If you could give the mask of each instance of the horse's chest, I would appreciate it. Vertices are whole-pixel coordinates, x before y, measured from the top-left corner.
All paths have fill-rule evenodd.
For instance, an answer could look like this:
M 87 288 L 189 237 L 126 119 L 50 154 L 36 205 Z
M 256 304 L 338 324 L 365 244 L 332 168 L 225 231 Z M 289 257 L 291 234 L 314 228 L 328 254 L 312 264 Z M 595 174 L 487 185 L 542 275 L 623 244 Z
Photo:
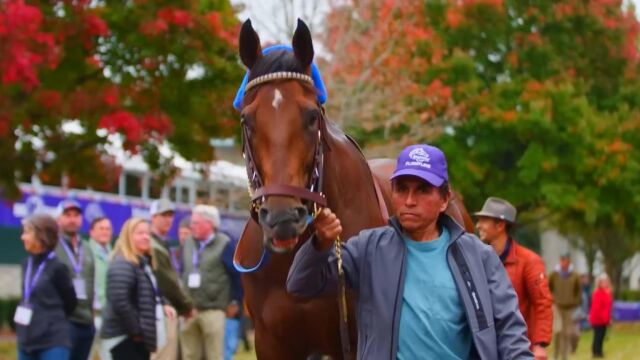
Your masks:
M 261 318 L 265 325 L 270 329 L 275 329 L 285 323 L 292 322 L 295 317 L 300 315 L 296 313 L 299 312 L 298 308 L 283 291 L 277 290 L 279 291 L 271 291 L 265 300 L 261 310 Z
M 338 318 L 336 302 L 335 298 L 327 298 L 307 300 L 296 300 L 284 291 L 274 289 L 265 298 L 259 310 L 259 315 L 256 321 L 261 323 L 273 335 L 278 335 L 285 336 L 297 331 L 302 333 L 315 332 L 325 332 L 327 328 L 336 327 Z

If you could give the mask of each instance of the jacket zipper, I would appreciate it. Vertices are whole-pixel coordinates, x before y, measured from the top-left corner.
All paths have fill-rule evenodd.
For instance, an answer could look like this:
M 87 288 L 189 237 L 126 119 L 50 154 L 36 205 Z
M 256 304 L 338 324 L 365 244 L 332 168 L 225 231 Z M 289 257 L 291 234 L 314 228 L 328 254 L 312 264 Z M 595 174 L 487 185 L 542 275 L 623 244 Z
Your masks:
M 397 284 L 395 300 L 394 305 L 394 310 L 392 320 L 392 339 L 390 353 L 390 359 L 396 359 L 396 356 L 394 356 L 394 344 L 396 343 L 395 339 L 396 335 L 396 319 L 398 311 L 398 304 L 400 296 L 400 290 L 403 286 L 403 275 L 405 268 L 406 248 L 403 251 L 401 262 L 401 267 L 399 276 Z

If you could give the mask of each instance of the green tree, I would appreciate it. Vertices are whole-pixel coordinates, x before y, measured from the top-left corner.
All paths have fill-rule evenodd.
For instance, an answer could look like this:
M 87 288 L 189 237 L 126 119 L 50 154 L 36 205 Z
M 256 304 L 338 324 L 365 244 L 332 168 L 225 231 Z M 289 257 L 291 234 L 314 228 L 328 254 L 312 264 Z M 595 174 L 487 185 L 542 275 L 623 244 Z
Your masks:
M 235 45 L 238 22 L 228 0 L 91 1 L 87 0 L 41 1 L 8 0 L 0 2 L 0 71 L 2 78 L 0 93 L 0 185 L 4 196 L 18 196 L 16 182 L 37 172 L 43 179 L 59 179 L 63 173 L 76 185 L 90 185 L 99 188 L 109 175 L 101 158 L 112 134 L 120 134 L 125 149 L 132 153 L 141 152 L 153 169 L 161 166 L 158 147 L 167 141 L 173 150 L 190 160 L 209 161 L 214 156 L 209 140 L 215 136 L 229 136 L 236 133 L 235 116 L 230 104 L 243 71 L 237 62 Z
M 362 121 L 338 104 L 328 110 L 372 149 L 380 146 L 387 152 L 416 141 L 434 142 L 442 146 L 449 159 L 451 176 L 470 209 L 478 209 L 488 195 L 502 196 L 513 202 L 522 212 L 521 220 L 532 225 L 541 222 L 567 230 L 602 251 L 612 277 L 620 273 L 621 260 L 639 248 L 640 218 L 636 209 L 640 201 L 640 138 L 640 81 L 638 43 L 640 27 L 633 8 L 623 9 L 621 1 L 598 0 L 584 1 L 562 1 L 470 0 L 456 1 L 358 2 L 354 5 L 337 9 L 329 19 L 328 44 L 358 51 L 333 53 L 329 91 L 335 99 L 359 99 L 361 90 L 374 95 L 394 88 L 394 95 L 384 97 L 364 96 L 361 103 L 374 110 L 361 112 Z M 398 53 L 387 54 L 385 44 L 403 50 Z M 382 76 L 387 62 L 397 71 Z M 365 87 L 352 79 L 361 77 Z

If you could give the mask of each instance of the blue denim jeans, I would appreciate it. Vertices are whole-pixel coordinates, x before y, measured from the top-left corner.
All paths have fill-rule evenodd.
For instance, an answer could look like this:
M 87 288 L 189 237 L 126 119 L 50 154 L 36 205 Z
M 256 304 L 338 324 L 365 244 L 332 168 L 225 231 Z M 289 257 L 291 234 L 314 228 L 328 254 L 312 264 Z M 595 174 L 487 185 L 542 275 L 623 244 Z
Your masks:
M 19 348 L 18 355 L 18 360 L 69 360 L 70 352 L 69 348 L 63 347 L 53 347 L 51 348 L 45 349 L 33 352 L 28 354 Z
M 87 325 L 70 322 L 70 337 L 72 345 L 69 360 L 87 360 L 89 357 L 95 334 L 95 329 L 93 324 Z
M 240 335 L 240 331 L 241 321 L 238 319 L 230 318 L 226 318 L 225 321 L 224 347 L 224 360 L 232 360 L 233 356 L 236 352 L 238 345 Z

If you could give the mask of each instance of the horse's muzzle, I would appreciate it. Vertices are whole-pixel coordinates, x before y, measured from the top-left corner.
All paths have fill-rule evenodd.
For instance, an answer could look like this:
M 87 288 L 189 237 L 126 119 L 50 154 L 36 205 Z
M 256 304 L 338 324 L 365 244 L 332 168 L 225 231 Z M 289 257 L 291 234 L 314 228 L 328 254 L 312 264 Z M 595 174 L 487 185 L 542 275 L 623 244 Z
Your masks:
M 301 205 L 283 208 L 271 209 L 265 204 L 260 209 L 258 213 L 259 222 L 263 230 L 265 246 L 277 253 L 284 253 L 290 251 L 297 245 L 299 237 L 306 228 L 308 224 L 308 209 Z

